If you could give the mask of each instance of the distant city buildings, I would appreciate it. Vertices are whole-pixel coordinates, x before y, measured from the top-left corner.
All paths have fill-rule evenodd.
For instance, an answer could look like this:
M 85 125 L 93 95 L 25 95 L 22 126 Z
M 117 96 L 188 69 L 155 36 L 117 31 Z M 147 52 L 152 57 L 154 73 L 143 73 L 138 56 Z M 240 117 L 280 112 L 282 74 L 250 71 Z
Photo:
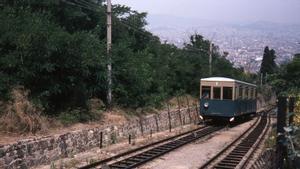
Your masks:
M 167 41 L 168 43 L 172 43 L 180 47 L 182 47 L 184 43 L 188 42 L 190 35 L 196 32 L 213 41 L 213 43 L 219 46 L 221 53 L 228 52 L 226 58 L 232 62 L 237 67 L 244 67 L 244 70 L 248 72 L 255 72 L 259 71 L 265 45 L 268 46 L 276 51 L 276 61 L 279 65 L 292 59 L 293 55 L 300 52 L 300 27 L 289 27 L 279 28 L 275 27 L 271 29 L 262 27 L 247 27 L 227 25 L 219 26 L 217 27 L 213 26 L 201 27 L 196 27 L 189 30 L 178 27 L 164 29 L 164 27 L 160 27 L 159 29 L 152 29 L 150 26 L 149 30 L 160 37 L 162 41 Z

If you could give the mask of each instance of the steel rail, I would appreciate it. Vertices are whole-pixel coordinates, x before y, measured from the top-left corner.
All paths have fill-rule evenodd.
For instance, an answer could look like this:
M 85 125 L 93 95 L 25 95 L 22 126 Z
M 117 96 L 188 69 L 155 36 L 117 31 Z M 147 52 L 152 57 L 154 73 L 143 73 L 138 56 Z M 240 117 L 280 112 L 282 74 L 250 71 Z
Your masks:
M 246 159 L 243 163 L 240 168 L 245 168 L 246 166 L 247 164 L 248 166 L 249 161 L 254 153 L 256 149 L 257 150 L 259 146 L 260 144 L 261 146 L 261 143 L 266 135 L 267 135 L 267 133 L 270 127 L 271 120 L 271 116 L 269 114 L 268 117 L 268 122 L 267 127 L 262 134 L 260 139 L 259 140 L 255 145 L 253 149 L 249 155 L 247 156 L 250 157 Z
M 247 130 L 241 135 L 232 142 L 227 146 L 219 152 L 212 158 L 203 165 L 200 167 L 198 168 L 200 169 L 204 169 L 208 167 L 208 166 L 212 164 L 213 160 L 214 161 L 222 155 L 226 151 L 230 148 L 248 133 L 250 129 L 256 125 L 258 123 L 259 119 L 258 117 L 257 120 L 247 129 L 249 130 Z
M 248 135 L 228 154 L 218 163 L 212 168 L 219 169 L 228 168 L 233 169 L 237 167 L 242 161 L 245 156 L 255 144 L 258 141 L 256 140 L 261 134 L 261 133 L 266 127 L 268 119 L 263 115 L 259 123 L 255 128 L 255 129 L 251 131 L 249 135 Z
M 260 136 L 263 129 L 266 129 L 267 122 L 265 115 L 263 115 L 263 117 L 258 118 L 255 123 L 254 123 L 241 135 L 233 141 L 227 146 L 218 153 L 212 158 L 199 168 L 199 169 L 203 169 L 208 167 L 222 155 L 240 141 L 241 141 L 231 152 L 216 165 L 212 168 L 229 168 L 227 169 L 235 168 L 241 162 L 243 158 L 249 151 L 253 146 L 254 145 L 258 145 L 261 142 L 254 141 Z M 254 126 L 256 127 L 252 130 L 251 130 Z M 265 134 L 266 130 L 265 131 L 263 134 Z M 244 166 L 246 163 L 242 165 Z M 269 112 L 270 110 L 266 111 Z

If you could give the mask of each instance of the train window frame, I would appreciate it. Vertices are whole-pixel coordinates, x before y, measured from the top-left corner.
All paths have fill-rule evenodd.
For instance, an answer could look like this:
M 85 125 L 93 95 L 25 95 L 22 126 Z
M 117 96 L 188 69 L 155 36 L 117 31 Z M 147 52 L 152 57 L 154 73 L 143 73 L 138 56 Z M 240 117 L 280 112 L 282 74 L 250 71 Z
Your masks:
M 243 99 L 243 87 L 241 86 L 239 86 L 239 92 L 238 99 Z
M 239 89 L 236 85 L 235 88 L 235 94 L 234 98 L 235 96 L 234 100 L 237 100 L 239 98 L 239 94 L 238 89 Z
M 248 98 L 250 101 L 252 98 L 252 87 L 249 87 L 249 90 L 248 93 L 249 91 Z
M 233 87 L 230 87 L 224 86 L 222 92 L 223 92 L 222 95 L 223 93 L 223 98 L 221 99 L 226 100 L 233 100 Z M 227 89 L 231 89 L 231 92 L 227 94 L 228 93 L 224 93 L 228 91 Z
M 245 99 L 246 91 L 246 87 L 243 87 L 243 94 L 242 99 L 244 100 Z
M 212 98 L 217 100 L 221 100 L 221 87 L 218 87 L 214 86 L 213 89 L 213 93 Z M 215 95 L 215 89 L 219 89 L 219 98 L 216 98 Z
M 209 89 L 208 95 L 209 94 L 207 98 L 209 99 L 213 98 L 211 96 L 212 86 L 204 85 L 202 86 L 201 87 L 201 98 L 203 98 L 203 88 L 208 88 L 206 89 L 210 88 Z
M 252 88 L 250 87 L 249 86 L 248 96 L 248 100 L 251 100 L 252 99 L 251 92 Z

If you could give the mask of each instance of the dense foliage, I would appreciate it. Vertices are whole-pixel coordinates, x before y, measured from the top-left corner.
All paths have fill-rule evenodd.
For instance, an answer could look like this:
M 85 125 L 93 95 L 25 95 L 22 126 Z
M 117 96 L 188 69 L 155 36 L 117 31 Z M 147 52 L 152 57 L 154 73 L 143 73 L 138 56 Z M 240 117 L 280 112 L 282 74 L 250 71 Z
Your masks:
M 35 103 L 41 104 L 49 115 L 64 111 L 69 108 L 73 109 L 77 107 L 85 108 L 87 100 L 93 97 L 99 98 L 105 101 L 106 87 L 106 26 L 105 4 L 100 0 L 41 0 L 4 0 L 0 6 L 0 90 L 1 98 L 9 97 L 9 92 L 16 86 L 20 85 L 31 91 L 30 96 Z M 191 41 L 181 49 L 173 45 L 161 43 L 158 37 L 145 30 L 146 22 L 146 13 L 140 13 L 124 6 L 116 5 L 113 8 L 113 48 L 112 52 L 113 76 L 113 99 L 115 104 L 130 107 L 141 107 L 151 105 L 157 105 L 167 98 L 180 93 L 187 93 L 197 96 L 199 87 L 199 79 L 208 76 L 208 60 L 209 42 L 198 34 L 191 36 Z M 213 47 L 213 76 L 224 76 L 236 78 L 242 80 L 247 80 L 251 78 L 244 74 L 242 69 L 233 68 L 232 64 L 218 52 L 218 46 Z
M 281 66 L 277 72 L 271 76 L 270 77 L 268 81 L 274 88 L 277 94 L 279 95 L 292 96 L 290 95 L 297 96 L 299 93 L 300 95 L 300 54 L 296 54 L 291 62 L 281 65 Z

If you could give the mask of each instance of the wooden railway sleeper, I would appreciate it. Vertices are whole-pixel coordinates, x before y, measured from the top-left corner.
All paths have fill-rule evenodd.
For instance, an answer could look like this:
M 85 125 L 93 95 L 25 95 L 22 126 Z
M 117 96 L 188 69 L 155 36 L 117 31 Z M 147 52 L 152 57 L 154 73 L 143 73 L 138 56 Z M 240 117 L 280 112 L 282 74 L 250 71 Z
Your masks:
M 125 161 L 133 161 L 131 162 L 135 163 L 139 162 L 146 159 L 140 159 L 134 158 L 130 158 L 127 160 Z
M 240 160 L 242 158 L 238 157 L 234 157 L 230 156 L 231 157 L 227 156 L 228 158 L 226 159 L 235 160 Z
M 233 163 L 231 162 L 236 163 L 242 159 L 232 159 L 224 158 L 226 159 L 222 159 L 219 163 L 220 165 L 220 163 L 228 161 L 228 162 Z
M 135 163 L 130 162 L 129 163 L 127 159 L 126 161 L 121 161 L 117 163 L 117 164 L 129 166 Z
M 238 151 L 236 152 L 241 151 L 249 151 L 250 148 L 245 148 L 237 147 L 232 151 Z
M 133 157 L 136 158 L 141 158 L 148 159 L 153 156 L 148 154 L 142 153 L 144 154 L 141 154 Z
M 238 148 L 245 148 L 250 149 L 252 147 L 249 145 L 241 144 L 236 147 Z
M 216 166 L 218 167 L 214 167 L 214 169 L 234 169 L 236 167 L 223 166 Z
M 155 155 L 160 154 L 166 151 L 162 150 L 151 150 L 150 153 L 154 153 Z
M 171 150 L 173 148 L 160 147 L 159 148 L 160 150 L 167 151 Z
M 238 162 L 233 163 L 221 161 L 217 166 L 232 166 L 233 167 L 237 166 Z
M 232 152 L 229 154 L 234 155 L 239 155 L 244 156 L 245 154 L 246 153 L 236 152 Z
M 244 150 L 246 149 L 233 149 L 235 150 L 231 151 L 231 153 L 237 153 L 248 152 L 250 150 L 248 149 Z
M 128 167 L 123 165 L 118 164 L 114 164 L 109 166 L 110 168 L 111 169 L 124 169 Z
M 152 152 L 146 152 L 142 154 L 150 157 L 157 156 L 158 153 Z

